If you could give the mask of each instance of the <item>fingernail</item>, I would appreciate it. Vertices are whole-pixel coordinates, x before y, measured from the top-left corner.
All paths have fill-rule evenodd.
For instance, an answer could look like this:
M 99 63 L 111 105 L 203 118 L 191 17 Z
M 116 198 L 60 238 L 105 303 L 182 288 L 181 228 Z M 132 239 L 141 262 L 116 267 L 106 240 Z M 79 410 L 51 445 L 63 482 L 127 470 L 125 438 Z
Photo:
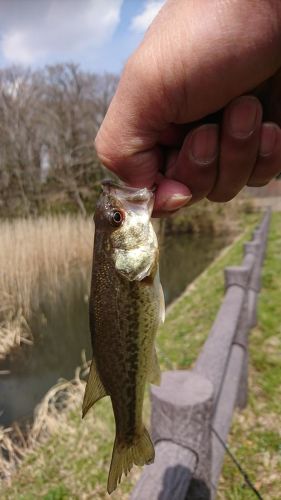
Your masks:
M 260 150 L 259 152 L 261 156 L 267 156 L 271 155 L 274 150 L 277 137 L 276 128 L 273 124 L 263 124 L 261 132 L 260 145 Z
M 257 120 L 258 114 L 258 104 L 256 99 L 252 97 L 246 96 L 248 97 L 242 97 L 233 103 L 230 109 L 230 118 L 229 116 L 230 124 L 230 132 L 234 137 L 239 138 L 246 138 L 252 134 L 256 127 Z
M 193 195 L 187 195 L 175 194 L 166 199 L 162 205 L 163 210 L 169 211 L 173 211 L 183 207 L 191 200 L 192 196 Z
M 190 153 L 193 160 L 202 165 L 211 163 L 215 159 L 217 155 L 218 149 L 218 130 L 217 125 L 204 125 L 193 132 L 191 138 L 191 146 Z

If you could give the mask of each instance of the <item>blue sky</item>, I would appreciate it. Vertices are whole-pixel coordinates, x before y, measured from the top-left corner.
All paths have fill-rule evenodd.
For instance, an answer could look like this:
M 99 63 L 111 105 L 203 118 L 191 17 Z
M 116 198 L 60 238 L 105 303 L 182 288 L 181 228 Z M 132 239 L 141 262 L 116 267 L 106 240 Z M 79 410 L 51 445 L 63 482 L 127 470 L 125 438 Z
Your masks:
M 120 72 L 126 60 L 140 42 L 146 29 L 163 4 L 165 0 L 1 0 L 0 34 L 0 67 L 6 67 L 15 64 L 36 68 L 44 65 L 67 61 L 76 62 L 84 69 L 100 73 L 106 71 L 116 73 Z

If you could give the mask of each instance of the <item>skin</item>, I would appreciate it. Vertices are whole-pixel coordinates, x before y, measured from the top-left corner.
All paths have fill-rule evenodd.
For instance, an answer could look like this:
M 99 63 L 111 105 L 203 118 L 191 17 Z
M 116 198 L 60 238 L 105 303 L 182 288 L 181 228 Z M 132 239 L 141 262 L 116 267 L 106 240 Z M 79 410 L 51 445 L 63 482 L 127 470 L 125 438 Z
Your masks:
M 281 0 L 168 0 L 148 30 L 141 44 L 128 61 L 122 74 L 118 88 L 96 138 L 97 153 L 103 164 L 130 185 L 140 187 L 157 186 L 154 209 L 154 215 L 162 215 L 206 197 L 211 201 L 222 202 L 230 200 L 246 185 L 259 186 L 266 184 L 281 171 L 281 98 Z

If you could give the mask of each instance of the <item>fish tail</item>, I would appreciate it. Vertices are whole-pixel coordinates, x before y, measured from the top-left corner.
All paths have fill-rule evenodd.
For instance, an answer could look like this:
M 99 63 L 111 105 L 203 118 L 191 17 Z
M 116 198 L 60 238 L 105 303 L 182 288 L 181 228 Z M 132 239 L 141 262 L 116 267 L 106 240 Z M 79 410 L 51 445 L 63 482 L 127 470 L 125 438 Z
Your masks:
M 127 445 L 126 443 L 118 441 L 118 437 L 116 437 L 113 450 L 112 457 L 108 479 L 107 490 L 110 495 L 116 488 L 121 479 L 123 473 L 127 474 L 132 468 L 133 464 L 141 466 L 152 463 L 154 462 L 155 454 L 155 450 L 147 429 L 143 426 L 143 433 L 135 441 L 132 445 Z

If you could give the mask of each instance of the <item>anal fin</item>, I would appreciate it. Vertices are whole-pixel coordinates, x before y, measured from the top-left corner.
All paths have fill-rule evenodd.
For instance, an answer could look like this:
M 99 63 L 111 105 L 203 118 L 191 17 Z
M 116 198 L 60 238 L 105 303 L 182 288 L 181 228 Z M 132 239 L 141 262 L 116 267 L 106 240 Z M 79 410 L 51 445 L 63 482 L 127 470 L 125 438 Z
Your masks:
M 102 383 L 97 370 L 96 364 L 93 358 L 91 365 L 84 396 L 82 408 L 82 417 L 83 419 L 90 408 L 100 399 L 107 395 L 107 393 Z

